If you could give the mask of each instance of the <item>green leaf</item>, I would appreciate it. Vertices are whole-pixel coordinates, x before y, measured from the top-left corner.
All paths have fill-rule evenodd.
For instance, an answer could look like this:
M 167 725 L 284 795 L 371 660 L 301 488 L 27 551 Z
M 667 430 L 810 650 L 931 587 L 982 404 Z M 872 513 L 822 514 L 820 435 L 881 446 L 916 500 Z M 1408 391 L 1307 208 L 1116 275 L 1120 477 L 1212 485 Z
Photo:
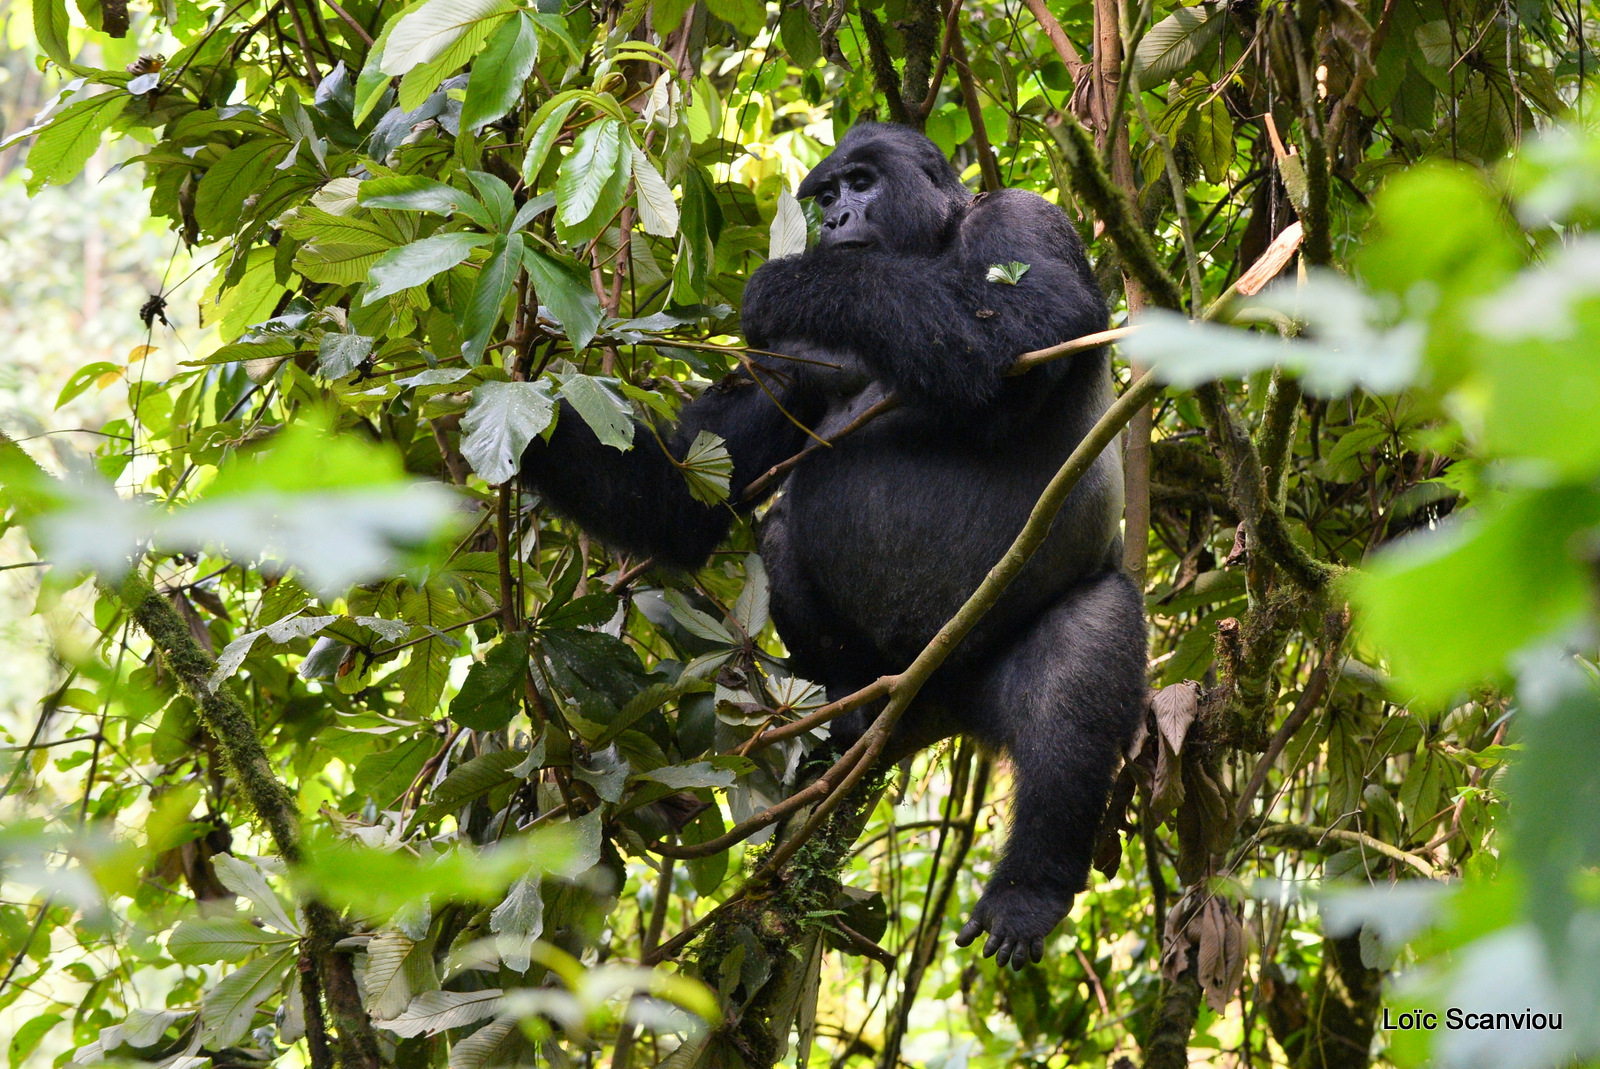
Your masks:
M 1016 285 L 1032 266 L 1028 264 L 1014 261 L 1009 263 L 991 265 L 986 274 L 986 281 L 1010 285 Z
M 647 234 L 670 237 L 676 233 L 679 225 L 679 209 L 665 180 L 642 150 L 630 145 L 637 206 L 642 227 Z
M 726 646 L 737 646 L 738 642 L 721 622 L 691 605 L 680 591 L 668 590 L 664 596 L 673 618 L 691 634 L 699 638 Z
M 528 653 L 525 635 L 508 635 L 490 650 L 482 660 L 472 664 L 460 691 L 450 705 L 449 717 L 458 724 L 476 731 L 495 731 L 509 723 L 519 709 L 527 673 Z
M 264 873 L 254 863 L 230 854 L 216 854 L 212 863 L 218 879 L 227 889 L 248 900 L 255 906 L 257 915 L 264 921 L 285 932 L 301 935 L 300 928 L 291 917 L 288 910 L 266 881 Z
M 555 407 L 548 381 L 534 382 L 486 382 L 474 389 L 471 406 L 461 420 L 461 452 L 475 472 L 492 485 L 504 484 L 515 476 L 523 452 L 533 437 L 543 432 L 555 416 Z
M 463 1027 L 493 1015 L 498 1011 L 502 994 L 500 988 L 468 992 L 431 991 L 418 995 L 404 1013 L 392 1020 L 379 1022 L 380 1027 L 404 1038 L 436 1034 L 454 1028 Z
M 692 496 L 705 504 L 713 505 L 728 500 L 733 462 L 722 438 L 709 431 L 698 432 L 681 464 Z
M 34 37 L 42 51 L 60 66 L 70 68 L 72 64 L 72 55 L 69 40 L 69 19 L 64 0 L 33 0 L 32 9 Z
M 708 8 L 712 14 L 725 21 L 747 37 L 756 35 L 764 28 L 766 20 L 765 5 L 759 0 L 708 0 Z
M 249 140 L 229 151 L 208 168 L 200 180 L 195 192 L 194 215 L 202 233 L 220 237 L 235 232 L 239 227 L 244 203 L 275 175 L 275 167 L 290 150 L 290 143 L 278 137 L 263 137 Z
M 528 755 L 520 751 L 504 750 L 481 755 L 454 769 L 432 794 L 428 804 L 418 811 L 414 823 L 421 824 L 431 822 L 460 809 L 469 802 L 514 779 L 510 770 L 523 762 Z
M 780 33 L 783 48 L 795 65 L 803 70 L 813 67 L 821 56 L 821 46 L 818 33 L 803 5 L 785 6 L 780 17 Z
M 1225 5 L 1203 3 L 1192 7 L 1180 8 L 1150 28 L 1137 46 L 1132 67 L 1141 90 L 1156 89 L 1187 69 L 1218 36 L 1226 19 L 1218 15 L 1226 10 Z
M 190 918 L 179 924 L 169 937 L 167 947 L 169 955 L 180 964 L 193 965 L 240 961 L 262 947 L 287 946 L 296 942 L 297 936 L 271 931 L 258 927 L 242 917 L 219 917 L 215 918 Z
M 1368 573 L 1356 577 L 1354 590 L 1369 637 L 1389 657 L 1396 681 L 1428 703 L 1449 697 L 1454 691 L 1500 673 L 1507 656 L 1534 639 L 1557 630 L 1578 618 L 1588 605 L 1588 567 L 1574 555 L 1574 535 L 1600 521 L 1600 499 L 1585 488 L 1556 488 L 1512 497 L 1485 514 L 1450 528 L 1407 539 L 1381 555 Z
M 356 83 L 352 123 L 359 127 L 364 123 L 381 100 L 390 82 L 390 76 L 382 71 L 383 56 L 392 32 L 417 5 L 413 4 L 404 7 L 388 18 L 378 36 L 369 50 Z
M 729 851 L 723 851 L 706 857 L 690 859 L 687 864 L 692 884 L 700 896 L 708 896 L 716 890 L 726 875 L 729 863 Z M 684 845 L 695 845 L 713 840 L 726 831 L 719 805 L 712 805 L 685 828 L 681 838 Z
M 697 788 L 723 788 L 731 786 L 737 777 L 732 769 L 720 768 L 707 761 L 699 761 L 690 764 L 668 766 L 640 774 L 639 778 L 659 783 L 677 790 L 685 790 Z
M 530 125 L 533 130 L 522 165 L 522 174 L 525 182 L 531 185 L 535 182 L 550 152 L 561 132 L 567 118 L 580 101 L 576 95 L 563 94 L 567 99 L 556 98 L 542 107 Z
M 99 379 L 103 376 L 121 371 L 119 365 L 105 361 L 97 361 L 85 365 L 77 369 L 63 386 L 54 407 L 58 409 L 84 392 Z
M 131 98 L 124 90 L 114 90 L 68 106 L 37 134 L 27 158 L 30 173 L 25 185 L 30 197 L 48 184 L 63 185 L 78 176 L 88 159 L 99 147 L 101 136 L 121 114 Z
M 518 14 L 497 29 L 473 64 L 461 116 L 461 126 L 475 131 L 503 116 L 512 109 L 520 98 L 538 57 L 538 36 L 534 23 L 524 14 Z
M 524 263 L 529 273 L 537 299 L 559 319 L 575 350 L 583 350 L 594 337 L 602 318 L 602 309 L 587 273 L 573 261 L 552 256 L 530 246 L 524 252 Z
M 323 376 L 331 380 L 341 378 L 355 371 L 372 353 L 374 338 L 356 334 L 331 331 L 321 337 L 318 350 L 319 370 Z
M 1195 148 L 1207 180 L 1215 184 L 1225 183 L 1236 152 L 1233 123 L 1223 96 L 1219 91 L 1200 104 L 1195 111 L 1198 129 L 1195 139 Z
M 31 1018 L 19 1027 L 8 1045 L 8 1063 L 11 1069 L 18 1069 L 25 1064 L 47 1034 L 65 1019 L 61 1014 L 47 1013 Z
M 363 207 L 426 212 L 449 216 L 459 211 L 487 231 L 496 231 L 495 218 L 488 208 L 470 194 L 439 181 L 419 176 L 408 175 L 375 178 L 362 182 L 358 190 L 358 201 Z
M 601 443 L 623 451 L 632 447 L 634 435 L 634 426 L 631 406 L 608 389 L 597 377 L 573 373 L 562 377 L 559 396 L 568 401 L 594 432 Z
M 401 18 L 390 34 L 386 43 L 380 69 L 388 76 L 403 75 L 420 65 L 437 59 L 461 38 L 488 20 L 496 19 L 515 9 L 510 0 L 429 0 Z
M 410 785 L 437 745 L 431 738 L 424 736 L 401 744 L 390 749 L 365 756 L 356 765 L 352 775 L 352 782 L 356 791 L 373 800 L 380 808 L 388 806 L 397 800 Z
M 206 994 L 201 1014 L 204 1041 L 216 1048 L 231 1046 L 249 1031 L 257 1008 L 283 981 L 289 967 L 296 959 L 296 951 L 289 949 L 275 955 L 264 956 L 247 963 L 227 976 Z
M 409 288 L 422 285 L 437 275 L 465 261 L 473 249 L 489 244 L 496 239 L 488 235 L 470 232 L 455 232 L 435 235 L 386 252 L 376 259 L 369 272 L 367 292 L 362 300 L 363 306 Z
M 521 233 L 497 236 L 489 258 L 481 269 L 465 315 L 460 324 L 463 338 L 462 354 L 470 365 L 478 364 L 501 317 L 502 307 L 521 269 L 525 240 Z
M 624 160 L 631 162 L 631 153 L 623 153 L 624 139 L 622 127 L 618 121 L 607 118 L 591 124 L 580 132 L 571 151 L 562 161 L 556 187 L 559 220 L 571 228 L 582 224 L 603 205 L 603 195 L 614 179 Z

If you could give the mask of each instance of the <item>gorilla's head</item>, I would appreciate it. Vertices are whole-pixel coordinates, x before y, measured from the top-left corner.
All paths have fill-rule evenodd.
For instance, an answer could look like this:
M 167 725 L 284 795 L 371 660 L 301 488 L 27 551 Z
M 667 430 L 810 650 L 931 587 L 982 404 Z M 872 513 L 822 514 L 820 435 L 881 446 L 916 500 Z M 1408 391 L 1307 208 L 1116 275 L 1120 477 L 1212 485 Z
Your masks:
M 876 247 L 905 253 L 931 253 L 940 250 L 951 237 L 953 223 L 972 195 L 938 147 L 924 135 L 904 126 L 865 122 L 852 128 L 829 156 L 810 172 L 798 190 L 799 198 L 814 197 L 823 211 L 821 247 L 848 248 Z

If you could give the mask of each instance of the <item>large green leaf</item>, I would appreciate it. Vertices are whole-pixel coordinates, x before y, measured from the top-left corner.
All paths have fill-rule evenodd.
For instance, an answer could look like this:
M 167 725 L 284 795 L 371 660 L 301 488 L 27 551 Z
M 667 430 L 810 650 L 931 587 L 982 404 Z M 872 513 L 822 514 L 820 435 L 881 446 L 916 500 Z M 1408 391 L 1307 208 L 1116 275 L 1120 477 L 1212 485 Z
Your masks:
M 242 917 L 217 917 L 213 918 L 190 918 L 179 924 L 168 938 L 167 951 L 176 962 L 191 965 L 241 961 L 262 947 L 287 946 L 296 942 L 296 935 L 276 932 L 258 927 Z
M 241 1039 L 249 1030 L 257 1008 L 283 981 L 297 953 L 290 949 L 253 960 L 231 973 L 206 994 L 201 1014 L 204 1040 L 216 1048 L 229 1046 Z
M 1225 21 L 1226 5 L 1209 2 L 1179 9 L 1152 27 L 1141 40 L 1135 52 L 1132 68 L 1142 89 L 1155 89 L 1185 71 L 1218 36 Z
M 64 0 L 33 0 L 32 7 L 34 38 L 45 53 L 61 67 L 70 67 L 72 63 L 71 47 L 69 41 L 69 19 Z
M 420 176 L 406 175 L 370 179 L 362 183 L 358 190 L 358 201 L 364 207 L 433 213 L 448 216 L 458 212 L 465 215 L 486 230 L 496 230 L 494 215 L 471 194 L 439 181 Z
M 487 382 L 475 388 L 471 405 L 461 422 L 463 455 L 476 472 L 491 484 L 506 483 L 516 474 L 522 453 L 530 441 L 549 426 L 556 412 L 547 381 L 535 382 Z
M 416 823 L 427 823 L 460 809 L 469 802 L 514 779 L 510 770 L 525 761 L 528 755 L 519 751 L 501 750 L 479 756 L 454 769 L 434 791 L 427 805 L 417 812 Z
M 594 292 L 587 272 L 571 261 L 554 257 L 531 246 L 525 251 L 524 259 L 537 299 L 559 319 L 575 350 L 583 350 L 594 337 L 602 318 L 602 309 L 598 298 Z
M 495 241 L 490 235 L 468 232 L 454 232 L 435 235 L 383 253 L 372 263 L 368 277 L 368 287 L 362 302 L 364 306 L 392 294 L 425 283 L 437 275 L 465 261 L 473 249 Z
M 1589 570 L 1574 554 L 1575 536 L 1600 521 L 1600 499 L 1585 488 L 1561 488 L 1517 495 L 1483 515 L 1444 531 L 1415 536 L 1383 554 L 1368 573 L 1357 577 L 1354 589 L 1367 633 L 1390 660 L 1397 682 L 1427 702 L 1442 700 L 1456 690 L 1502 674 L 1506 657 L 1529 642 L 1574 622 L 1589 604 Z
M 504 116 L 518 102 L 538 56 L 538 37 L 534 22 L 524 14 L 520 14 L 501 25 L 489 39 L 482 53 L 475 59 L 462 110 L 461 125 L 474 131 Z
M 562 162 L 556 188 L 559 220 L 569 227 L 577 227 L 603 206 L 604 195 L 621 168 L 631 164 L 631 153 L 624 151 L 626 139 L 621 124 L 615 120 L 607 118 L 591 124 L 580 132 L 571 151 Z
M 472 664 L 460 691 L 450 705 L 450 718 L 458 724 L 476 731 L 494 731 L 506 726 L 520 708 L 524 683 L 527 677 L 528 654 L 525 636 L 511 635 L 492 648 L 483 659 Z
M 102 135 L 120 115 L 132 97 L 124 90 L 114 90 L 67 106 L 38 134 L 28 154 L 27 161 L 30 173 L 25 186 L 30 196 L 48 184 L 63 185 L 75 178 L 99 146 Z
M 501 318 L 502 308 L 521 269 L 525 242 L 523 233 L 496 236 L 489 258 L 480 270 L 476 284 L 464 316 L 459 318 L 463 338 L 462 354 L 469 364 L 476 365 L 481 359 L 493 333 Z
M 515 9 L 511 0 L 430 0 L 402 17 L 388 36 L 380 68 L 385 75 L 403 75 L 420 65 L 437 59 L 460 39 L 486 21 L 496 19 Z
M 631 407 L 594 376 L 573 373 L 563 377 L 559 395 L 568 401 L 594 432 L 601 443 L 625 451 L 633 445 L 634 427 Z

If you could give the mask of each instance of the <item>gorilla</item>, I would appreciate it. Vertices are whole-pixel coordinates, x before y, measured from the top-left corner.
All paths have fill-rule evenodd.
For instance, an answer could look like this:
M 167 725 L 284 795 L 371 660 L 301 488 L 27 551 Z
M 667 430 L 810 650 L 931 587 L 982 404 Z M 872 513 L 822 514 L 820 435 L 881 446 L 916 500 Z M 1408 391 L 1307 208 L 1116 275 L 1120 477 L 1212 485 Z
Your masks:
M 892 391 L 901 404 L 791 469 L 773 490 L 757 536 L 771 585 L 771 613 L 799 675 L 824 684 L 830 701 L 905 668 L 1001 558 L 1050 479 L 1114 398 L 1109 356 L 1103 348 L 1006 376 L 1017 355 L 1105 329 L 1108 314 L 1075 229 L 1061 210 L 1033 193 L 1010 189 L 974 196 L 933 142 L 907 127 L 868 123 L 854 127 L 797 190 L 823 210 L 820 239 L 813 250 L 764 263 L 745 286 L 741 321 L 751 347 L 794 359 L 763 357 L 704 391 L 661 438 L 680 460 L 701 429 L 722 436 L 733 460 L 733 508 L 750 510 L 744 488 L 807 444 L 802 424 L 827 439 Z M 939 670 L 902 717 L 881 758 L 886 766 L 941 739 L 963 734 L 1008 755 L 1016 778 L 1008 844 L 957 944 L 990 933 L 984 952 L 1016 967 L 1042 959 L 1045 939 L 1085 885 L 1113 774 L 1144 706 L 1146 639 L 1141 593 L 1120 569 L 1122 488 L 1119 458 L 1107 451 L 1080 480 L 1023 574 Z M 629 452 L 602 446 L 580 417 L 564 411 L 548 442 L 535 438 L 522 457 L 521 478 L 555 508 L 609 545 L 685 570 L 700 567 L 729 528 L 733 510 L 698 503 L 649 430 L 641 427 Z M 832 722 L 837 746 L 859 739 L 876 710 L 858 710 Z M 1014 263 L 1027 265 L 1013 283 L 989 269 Z

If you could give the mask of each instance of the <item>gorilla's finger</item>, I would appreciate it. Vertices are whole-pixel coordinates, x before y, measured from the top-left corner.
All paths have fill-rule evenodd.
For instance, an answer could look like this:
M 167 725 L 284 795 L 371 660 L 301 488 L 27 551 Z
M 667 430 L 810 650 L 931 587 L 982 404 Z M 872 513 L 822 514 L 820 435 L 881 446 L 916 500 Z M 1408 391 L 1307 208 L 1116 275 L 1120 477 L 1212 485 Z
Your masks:
M 983 951 L 983 957 L 992 957 L 1001 949 L 1006 945 L 1004 939 L 997 934 L 991 933 Z
M 958 947 L 967 947 L 984 931 L 983 926 L 977 917 L 973 917 L 967 921 L 955 938 L 955 942 Z
M 1040 963 L 1044 955 L 1044 937 L 1036 937 L 1032 944 L 1031 951 L 1031 958 L 1034 963 Z
M 1010 958 L 1010 964 L 1013 970 L 1020 972 L 1029 961 L 1029 949 L 1027 944 L 1019 942 L 1014 945 Z

